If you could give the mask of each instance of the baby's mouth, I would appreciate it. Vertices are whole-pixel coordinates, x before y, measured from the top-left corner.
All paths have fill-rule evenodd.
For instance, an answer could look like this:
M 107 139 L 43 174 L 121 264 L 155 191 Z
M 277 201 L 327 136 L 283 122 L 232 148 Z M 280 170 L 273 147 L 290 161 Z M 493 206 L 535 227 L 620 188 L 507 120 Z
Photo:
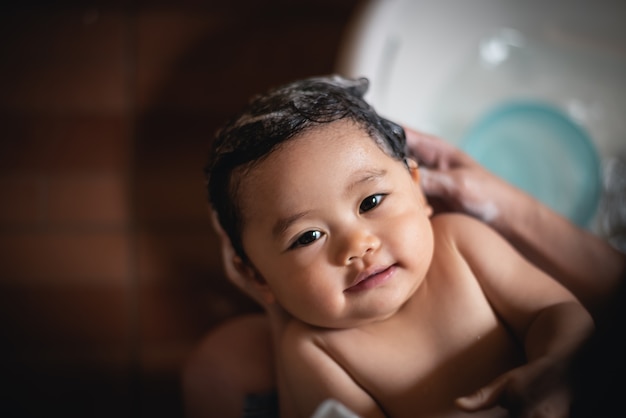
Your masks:
M 355 279 L 349 287 L 344 290 L 344 293 L 350 293 L 362 291 L 374 288 L 388 281 L 394 274 L 397 268 L 395 264 L 385 267 L 377 267 L 368 269 L 360 273 Z

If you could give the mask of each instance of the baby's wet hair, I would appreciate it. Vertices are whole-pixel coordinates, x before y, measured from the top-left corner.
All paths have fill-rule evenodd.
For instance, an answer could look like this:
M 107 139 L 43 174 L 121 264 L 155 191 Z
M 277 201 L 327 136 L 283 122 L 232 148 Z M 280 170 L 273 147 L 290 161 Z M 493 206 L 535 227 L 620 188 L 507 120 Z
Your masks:
M 209 201 L 236 252 L 243 260 L 247 261 L 242 241 L 243 219 L 238 196 L 240 182 L 254 165 L 262 161 L 287 141 L 308 130 L 340 120 L 347 119 L 355 123 L 365 131 L 383 151 L 393 158 L 402 161 L 406 159 L 406 140 L 404 131 L 399 125 L 379 116 L 364 98 L 370 83 L 366 78 L 351 79 L 334 76 L 312 78 L 296 81 L 271 90 L 264 94 L 254 97 L 246 107 L 219 130 L 212 144 L 209 161 L 205 169 Z

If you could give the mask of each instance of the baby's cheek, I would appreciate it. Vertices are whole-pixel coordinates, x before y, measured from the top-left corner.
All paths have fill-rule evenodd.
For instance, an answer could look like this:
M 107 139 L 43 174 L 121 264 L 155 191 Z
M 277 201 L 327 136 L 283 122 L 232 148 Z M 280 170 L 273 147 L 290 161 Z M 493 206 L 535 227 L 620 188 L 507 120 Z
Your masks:
M 396 229 L 396 244 L 403 248 L 405 253 L 412 258 L 430 258 L 432 252 L 433 242 L 433 234 L 430 219 L 421 213 L 417 215 L 413 212 L 405 215 L 401 223 L 403 227 Z

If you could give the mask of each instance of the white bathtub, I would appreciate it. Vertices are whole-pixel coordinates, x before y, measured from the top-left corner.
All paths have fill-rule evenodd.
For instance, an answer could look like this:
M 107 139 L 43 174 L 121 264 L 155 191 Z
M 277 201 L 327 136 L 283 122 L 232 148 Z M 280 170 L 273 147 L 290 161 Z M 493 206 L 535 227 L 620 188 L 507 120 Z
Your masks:
M 471 152 L 485 147 L 483 131 L 475 135 L 477 127 L 484 127 L 491 113 L 514 102 L 547 107 L 564 117 L 575 131 L 548 126 L 545 132 L 535 126 L 526 157 L 536 164 L 552 165 L 549 185 L 538 176 L 521 186 L 575 222 L 620 243 L 626 222 L 626 109 L 626 6 L 625 1 L 534 0 L 378 0 L 368 2 L 354 20 L 339 58 L 339 72 L 349 76 L 364 76 L 370 79 L 372 87 L 367 97 L 380 113 L 396 121 L 439 135 Z M 479 161 L 514 183 L 520 178 L 523 164 L 517 169 L 500 161 L 513 148 L 502 145 L 489 155 L 475 155 Z M 569 141 L 588 141 L 592 147 L 569 147 Z M 497 171 L 508 166 L 510 173 Z M 573 168 L 584 173 L 578 178 Z

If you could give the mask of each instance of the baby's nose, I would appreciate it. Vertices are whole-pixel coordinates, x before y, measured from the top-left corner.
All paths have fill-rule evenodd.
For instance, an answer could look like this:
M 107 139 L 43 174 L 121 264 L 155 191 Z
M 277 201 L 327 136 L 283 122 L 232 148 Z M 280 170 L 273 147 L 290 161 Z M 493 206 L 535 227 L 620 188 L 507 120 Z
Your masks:
M 342 263 L 348 265 L 357 260 L 362 258 L 367 254 L 376 251 L 380 246 L 380 240 L 375 233 L 371 231 L 357 228 L 346 235 L 345 239 L 344 248 L 340 256 Z

